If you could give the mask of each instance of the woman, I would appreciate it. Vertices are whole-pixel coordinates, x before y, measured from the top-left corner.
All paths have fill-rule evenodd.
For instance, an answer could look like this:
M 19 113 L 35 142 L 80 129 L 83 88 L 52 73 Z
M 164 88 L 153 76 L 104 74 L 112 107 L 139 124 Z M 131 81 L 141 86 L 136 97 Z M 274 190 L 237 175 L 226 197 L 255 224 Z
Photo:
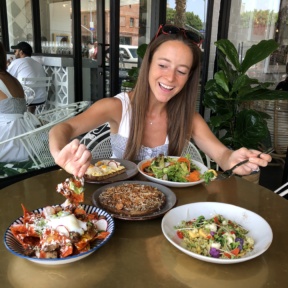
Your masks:
M 250 162 L 236 169 L 237 174 L 250 174 L 252 170 L 257 170 L 261 166 L 266 166 L 271 159 L 270 155 L 262 154 L 260 158 L 255 158 L 259 152 L 242 148 L 234 152 L 225 147 L 212 133 L 204 120 L 195 110 L 195 105 L 199 80 L 200 58 L 200 52 L 198 45 L 201 39 L 197 39 L 197 35 L 185 30 L 169 25 L 163 26 L 161 25 L 156 35 L 147 48 L 141 67 L 135 90 L 129 93 L 122 93 L 112 98 L 99 100 L 86 111 L 76 117 L 54 127 L 50 132 L 50 149 L 56 163 L 75 176 L 83 176 L 89 165 L 91 158 L 91 154 L 84 145 L 80 145 L 78 140 L 70 140 L 97 127 L 106 122 L 110 122 L 111 134 L 111 142 L 114 156 L 118 158 L 124 158 L 132 160 L 139 160 L 156 156 L 160 153 L 168 155 L 180 155 L 190 137 L 202 151 L 217 162 L 222 169 L 228 169 L 238 162 L 249 158 Z
M 23 118 L 24 113 L 27 109 L 24 91 L 20 83 L 16 78 L 9 74 L 6 70 L 7 61 L 6 54 L 3 44 L 0 41 L 0 132 L 0 142 L 6 140 L 23 133 L 28 132 Z M 28 160 L 28 154 L 18 139 L 0 145 L 0 162 L 15 162 Z

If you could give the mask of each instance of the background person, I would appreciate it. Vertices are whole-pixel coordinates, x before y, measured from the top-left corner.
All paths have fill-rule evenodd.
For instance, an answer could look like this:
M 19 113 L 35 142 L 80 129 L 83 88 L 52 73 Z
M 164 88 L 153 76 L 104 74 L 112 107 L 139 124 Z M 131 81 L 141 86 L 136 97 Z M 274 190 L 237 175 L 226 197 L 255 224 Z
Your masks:
M 111 98 L 102 99 L 93 104 L 90 108 L 77 116 L 55 126 L 50 131 L 49 138 L 50 150 L 57 164 L 73 175 L 82 177 L 90 164 L 91 154 L 79 140 L 74 138 L 100 126 L 109 121 L 111 132 L 111 142 L 113 153 L 113 157 L 131 160 L 141 160 L 154 157 L 160 154 L 172 156 L 180 156 L 188 141 L 192 138 L 198 147 L 212 159 L 224 170 L 229 169 L 237 163 L 249 158 L 249 162 L 235 169 L 235 174 L 246 175 L 271 161 L 271 156 L 264 154 L 257 158 L 259 151 L 251 150 L 244 148 L 235 151 L 231 151 L 220 142 L 211 131 L 203 118 L 195 110 L 199 80 L 200 64 L 200 49 L 201 39 L 194 33 L 169 25 L 161 26 L 156 35 L 148 46 L 140 69 L 137 83 L 134 90 L 128 93 L 123 92 Z
M 285 80 L 279 82 L 276 87 L 275 90 L 281 90 L 288 91 L 288 77 L 286 77 Z
M 89 58 L 95 60 L 97 60 L 98 47 L 98 43 L 99 42 L 95 41 L 92 47 L 90 46 L 91 48 L 89 50 Z
M 21 42 L 16 45 L 10 47 L 15 50 L 15 58 L 8 67 L 7 69 L 10 74 L 15 77 L 21 82 L 22 78 L 33 77 L 46 77 L 45 71 L 43 67 L 40 63 L 35 60 L 31 58 L 32 54 L 32 49 L 31 45 L 26 42 Z M 35 97 L 27 109 L 31 112 L 34 113 L 37 105 L 41 105 L 45 103 L 47 99 L 47 92 L 45 87 L 36 87 L 38 88 L 33 88 L 35 92 Z
M 6 53 L 3 45 L 0 41 L 0 132 L 0 142 L 22 134 L 28 131 L 25 124 L 23 116 L 25 111 L 27 110 L 25 96 L 21 83 L 6 70 Z M 19 140 L 14 140 L 7 143 L 0 145 L 0 162 L 11 162 L 24 161 L 28 160 L 28 154 L 22 145 Z

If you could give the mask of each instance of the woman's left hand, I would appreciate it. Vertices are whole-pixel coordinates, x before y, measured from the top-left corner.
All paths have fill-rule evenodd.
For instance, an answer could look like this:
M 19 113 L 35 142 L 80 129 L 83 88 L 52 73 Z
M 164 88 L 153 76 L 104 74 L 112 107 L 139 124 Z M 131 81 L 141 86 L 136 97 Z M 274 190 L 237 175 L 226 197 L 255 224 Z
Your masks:
M 268 164 L 272 159 L 272 157 L 268 154 L 266 154 L 262 153 L 259 158 L 258 156 L 261 152 L 261 151 L 250 149 L 244 148 L 240 148 L 240 149 L 233 151 L 230 155 L 228 161 L 230 163 L 229 168 L 231 168 L 235 165 L 240 162 L 248 159 L 250 161 L 238 167 L 234 170 L 233 169 L 233 173 L 240 175 L 248 175 L 252 173 L 254 171 L 259 171 L 259 166 L 264 167 L 268 165 Z

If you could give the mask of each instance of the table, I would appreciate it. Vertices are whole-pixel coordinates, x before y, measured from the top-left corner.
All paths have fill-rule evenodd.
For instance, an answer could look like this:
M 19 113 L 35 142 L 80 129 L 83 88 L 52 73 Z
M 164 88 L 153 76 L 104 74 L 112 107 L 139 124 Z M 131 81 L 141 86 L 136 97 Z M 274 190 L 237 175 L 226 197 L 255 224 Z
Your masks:
M 15 287 L 26 288 L 67 287 L 71 288 L 114 287 L 202 287 L 234 287 L 288 287 L 288 279 L 287 275 L 288 267 L 288 202 L 268 189 L 237 177 L 233 177 L 224 181 L 214 181 L 208 185 L 202 184 L 187 188 L 171 188 L 175 193 L 178 200 L 177 205 L 182 205 L 187 203 L 204 201 L 230 203 L 250 210 L 255 212 L 267 220 L 273 231 L 273 241 L 269 249 L 262 255 L 249 261 L 231 265 L 221 265 L 204 262 L 193 258 L 181 252 L 168 242 L 161 231 L 161 218 L 144 221 L 127 221 L 115 219 L 115 232 L 109 242 L 91 255 L 78 262 L 56 266 L 40 265 L 15 256 L 7 250 L 1 240 L 0 273 L 0 286 L 4 288 Z M 22 215 L 21 202 L 30 210 L 50 205 L 63 203 L 65 199 L 55 189 L 57 184 L 64 181 L 68 175 L 64 170 L 57 170 L 26 179 L 0 190 L 1 196 L 0 207 L 1 239 L 3 239 L 5 231 L 10 224 L 17 218 Z M 85 204 L 91 204 L 92 194 L 101 186 L 93 184 L 85 184 Z M 134 179 L 145 180 L 138 174 Z

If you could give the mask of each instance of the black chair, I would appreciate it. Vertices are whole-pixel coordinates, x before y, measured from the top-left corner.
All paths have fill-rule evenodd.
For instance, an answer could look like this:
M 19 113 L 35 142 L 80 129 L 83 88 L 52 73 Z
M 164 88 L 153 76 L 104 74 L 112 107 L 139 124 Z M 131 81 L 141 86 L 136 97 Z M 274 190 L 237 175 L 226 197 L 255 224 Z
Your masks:
M 282 185 L 287 182 L 288 182 L 288 145 L 287 148 L 285 160 L 283 173 L 282 180 Z
M 280 196 L 288 200 L 288 146 L 287 148 L 285 160 L 283 173 L 281 186 L 277 189 L 274 192 Z

